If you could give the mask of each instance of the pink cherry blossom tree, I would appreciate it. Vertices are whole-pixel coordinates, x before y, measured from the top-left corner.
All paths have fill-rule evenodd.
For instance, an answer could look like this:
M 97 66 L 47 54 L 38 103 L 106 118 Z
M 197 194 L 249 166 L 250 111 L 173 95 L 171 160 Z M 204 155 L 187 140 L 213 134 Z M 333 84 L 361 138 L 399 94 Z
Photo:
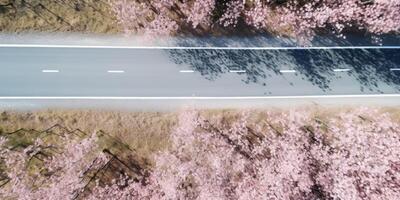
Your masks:
M 131 177 L 124 173 L 108 182 L 95 185 L 86 199 L 285 199 L 400 199 L 400 123 L 389 114 L 370 108 L 360 108 L 324 116 L 303 109 L 277 112 L 254 112 L 250 110 L 244 110 L 232 116 L 228 114 L 211 114 L 193 110 L 182 111 L 179 115 L 179 122 L 168 139 L 172 143 L 169 148 L 154 155 L 154 164 L 151 169 L 146 169 L 143 177 Z M 5 161 L 10 181 L 7 188 L 0 188 L 0 197 L 24 199 L 72 199 L 84 188 L 83 175 L 88 167 L 101 167 L 109 159 L 97 149 L 97 136 L 93 135 L 81 140 L 71 140 L 66 143 L 61 153 L 55 154 L 44 160 L 44 166 L 50 174 L 49 178 L 41 182 L 40 187 L 32 187 L 31 183 L 38 180 L 28 172 L 26 167 L 31 157 L 48 148 L 48 144 L 40 139 L 22 151 L 5 148 L 8 140 L 4 137 L 0 137 L 0 158 Z M 88 162 L 88 158 L 98 157 L 94 163 Z
M 215 27 L 229 28 L 236 27 L 239 22 L 244 22 L 248 29 L 270 32 L 280 35 L 285 35 L 297 38 L 300 42 L 305 43 L 313 38 L 317 32 L 333 33 L 340 37 L 345 37 L 344 33 L 350 31 L 354 32 L 361 31 L 377 35 L 400 32 L 400 2 L 396 0 L 379 0 L 371 1 L 349 0 L 314 0 L 308 1 L 288 0 L 283 3 L 277 3 L 271 0 L 233 0 L 220 2 L 213 0 L 161 0 L 149 1 L 127 0 L 114 0 L 109 2 L 119 22 L 127 34 L 137 33 L 141 34 L 172 35 L 183 33 L 190 27 L 194 30 L 201 30 L 205 34 L 215 31 Z M 223 13 L 218 15 L 215 13 Z
M 400 198 L 400 148 L 399 144 L 400 140 L 400 127 L 399 123 L 391 120 L 388 114 L 381 114 L 375 110 L 360 110 L 354 113 L 344 113 L 340 115 L 339 119 L 334 119 L 328 122 L 331 135 L 328 143 L 324 147 L 322 141 L 312 149 L 313 154 L 319 164 L 320 168 L 316 180 L 333 199 L 396 199 Z
M 372 1 L 372 3 L 368 4 L 358 0 L 347 0 L 343 1 L 337 0 L 311 1 L 304 4 L 299 1 L 288 1 L 288 6 L 278 7 L 277 11 L 281 17 L 281 23 L 291 28 L 296 36 L 304 40 L 309 40 L 315 35 L 315 31 L 319 29 L 326 29 L 331 30 L 339 36 L 342 36 L 343 30 L 348 29 L 363 29 L 374 34 L 381 34 L 393 32 L 399 33 L 400 29 L 400 5 L 399 1 L 393 0 L 387 0 Z
M 72 138 L 68 138 L 68 141 L 65 145 L 61 154 L 55 154 L 47 158 L 43 157 L 44 167 L 42 171 L 38 172 L 29 172 L 29 165 L 32 159 L 40 153 L 44 155 L 44 150 L 52 147 L 46 145 L 41 139 L 37 139 L 34 144 L 26 148 L 22 151 L 4 149 L 0 152 L 2 157 L 5 161 L 7 168 L 7 175 L 10 181 L 5 187 L 0 189 L 0 196 L 3 198 L 14 198 L 26 200 L 45 199 L 73 199 L 82 190 L 86 183 L 82 179 L 82 174 L 89 165 L 90 161 L 88 157 L 97 147 L 97 137 L 94 133 L 93 135 L 82 140 L 75 140 Z M 99 153 L 96 160 L 89 166 L 94 167 L 100 167 L 107 159 L 106 155 Z M 44 169 L 49 176 L 45 179 L 39 178 Z
M 250 114 L 246 112 L 234 123 L 226 126 L 220 118 L 214 119 L 205 118 L 195 111 L 187 111 L 180 115 L 180 123 L 171 137 L 172 145 L 170 150 L 156 155 L 154 168 L 148 178 L 141 182 L 136 182 L 123 177 L 119 183 L 104 187 L 99 187 L 94 190 L 94 198 L 178 199 L 315 199 L 322 198 L 345 199 L 397 199 L 400 194 L 399 180 L 400 126 L 386 114 L 381 114 L 374 110 L 362 109 L 355 112 L 341 114 L 336 118 L 326 122 L 317 119 L 306 112 L 293 111 L 279 115 L 271 114 L 274 118 L 270 118 L 262 125 L 258 124 L 251 129 L 248 120 Z

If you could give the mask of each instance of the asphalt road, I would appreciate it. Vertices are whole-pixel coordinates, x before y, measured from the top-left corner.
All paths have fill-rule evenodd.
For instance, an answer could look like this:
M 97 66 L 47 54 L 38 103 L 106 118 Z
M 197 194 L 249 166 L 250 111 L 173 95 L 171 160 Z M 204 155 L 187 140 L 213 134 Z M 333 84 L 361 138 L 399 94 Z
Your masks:
M 393 48 L 387 49 L 365 49 L 361 48 L 351 49 L 241 49 L 193 49 L 87 48 L 74 48 L 0 47 L 0 97 L 256 97 L 324 95 L 367 95 L 400 94 L 400 49 Z

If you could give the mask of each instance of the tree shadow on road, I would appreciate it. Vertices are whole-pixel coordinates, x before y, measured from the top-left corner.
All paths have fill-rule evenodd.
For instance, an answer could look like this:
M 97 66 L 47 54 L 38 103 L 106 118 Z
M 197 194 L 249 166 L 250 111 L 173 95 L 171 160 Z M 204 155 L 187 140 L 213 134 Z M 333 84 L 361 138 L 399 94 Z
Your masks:
M 246 70 L 246 73 L 241 74 L 243 82 L 247 84 L 252 83 L 265 85 L 269 77 L 276 76 L 282 76 L 281 69 L 293 69 L 297 71 L 298 76 L 325 91 L 331 90 L 331 82 L 340 80 L 339 75 L 332 70 L 339 68 L 341 69 L 346 68 L 351 69 L 348 74 L 356 80 L 353 84 L 359 84 L 361 92 L 368 90 L 380 92 L 379 86 L 380 82 L 386 84 L 400 92 L 400 73 L 389 70 L 392 68 L 400 68 L 400 50 L 396 49 L 337 49 L 323 50 L 319 49 L 299 50 L 216 50 L 190 49 L 180 49 L 178 50 L 168 50 L 169 57 L 177 64 L 187 66 L 200 73 L 206 79 L 213 81 L 232 70 Z

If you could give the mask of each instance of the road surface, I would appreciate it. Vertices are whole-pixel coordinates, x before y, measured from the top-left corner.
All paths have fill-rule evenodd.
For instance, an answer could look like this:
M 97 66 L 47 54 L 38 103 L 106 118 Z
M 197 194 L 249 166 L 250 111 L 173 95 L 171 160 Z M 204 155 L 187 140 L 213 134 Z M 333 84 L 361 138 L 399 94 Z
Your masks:
M 277 97 L 340 96 L 354 95 L 359 96 L 377 95 L 400 96 L 400 48 L 342 48 L 286 49 L 228 49 L 206 49 L 198 48 L 194 49 L 136 48 L 95 48 L 87 47 L 83 48 L 47 47 L 13 47 L 1 46 L 0 51 L 0 98 L 144 98 L 214 98 Z

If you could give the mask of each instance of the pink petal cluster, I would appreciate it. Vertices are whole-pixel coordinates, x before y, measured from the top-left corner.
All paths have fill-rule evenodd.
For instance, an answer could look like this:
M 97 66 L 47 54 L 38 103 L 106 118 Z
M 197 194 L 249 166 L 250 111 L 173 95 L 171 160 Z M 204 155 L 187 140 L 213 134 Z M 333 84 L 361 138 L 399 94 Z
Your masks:
M 125 34 L 129 35 L 135 33 L 140 33 L 152 35 L 169 35 L 173 34 L 177 31 L 178 27 L 177 23 L 169 17 L 167 11 L 171 8 L 175 1 L 171 0 L 158 0 L 153 2 L 150 5 L 146 3 L 133 0 L 109 0 L 112 10 L 115 14 L 125 33 Z
M 273 24 L 274 23 L 270 20 L 274 17 L 270 16 L 272 12 L 270 7 L 264 5 L 261 1 L 262 0 L 255 0 L 254 3 L 254 7 L 253 5 L 250 9 L 246 10 L 244 14 L 246 23 L 256 28 L 257 29 L 261 29 L 268 26 L 269 24 Z
M 226 10 L 219 20 L 219 22 L 222 26 L 226 27 L 230 26 L 234 26 L 234 28 L 237 24 L 239 19 L 243 13 L 245 8 L 243 2 L 243 0 L 235 0 L 227 3 L 227 8 Z
M 186 13 L 187 17 L 186 21 L 191 24 L 193 28 L 197 28 L 200 24 L 207 26 L 210 26 L 212 22 L 211 21 L 212 12 L 214 11 L 215 7 L 215 0 L 195 0 L 192 7 L 190 8 L 186 8 L 189 6 L 185 5 L 183 10 L 188 10 L 184 13 Z

